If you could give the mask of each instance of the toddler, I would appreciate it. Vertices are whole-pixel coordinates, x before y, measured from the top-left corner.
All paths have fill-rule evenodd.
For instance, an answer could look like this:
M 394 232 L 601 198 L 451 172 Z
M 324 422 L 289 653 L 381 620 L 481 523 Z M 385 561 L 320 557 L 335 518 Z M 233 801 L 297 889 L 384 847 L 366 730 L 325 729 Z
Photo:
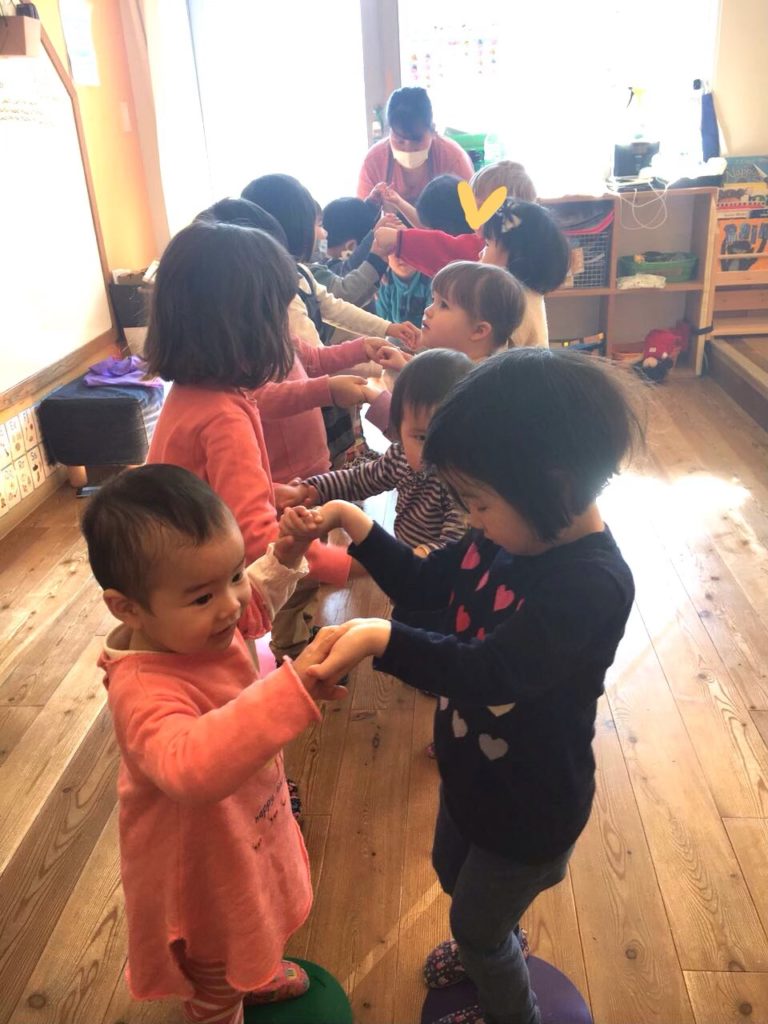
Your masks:
M 422 450 L 429 423 L 436 409 L 452 388 L 472 367 L 471 360 L 461 352 L 439 349 L 417 355 L 400 373 L 394 386 L 390 414 L 391 422 L 398 438 L 381 457 L 344 470 L 312 477 L 294 486 L 291 504 L 315 505 L 337 498 L 359 500 L 395 489 L 398 493 L 394 527 L 395 535 L 422 556 L 464 535 L 466 531 L 465 517 L 438 476 L 422 464 Z
M 562 881 L 576 840 L 588 821 L 595 788 L 595 763 L 591 746 L 598 702 L 635 596 L 632 575 L 598 509 L 596 498 L 643 432 L 617 373 L 594 358 L 528 347 L 502 353 L 477 366 L 453 391 L 432 418 L 424 450 L 425 461 L 436 467 L 468 512 L 471 533 L 422 560 L 353 505 L 334 500 L 295 526 L 298 536 L 341 525 L 353 539 L 351 550 L 388 595 L 405 607 L 443 612 L 442 631 L 427 632 L 402 622 L 362 619 L 348 624 L 325 663 L 307 671 L 329 681 L 364 657 L 373 654 L 376 668 L 441 696 L 435 714 L 435 743 L 442 788 L 432 861 L 443 889 L 451 896 L 450 919 L 453 937 L 426 957 L 426 983 L 440 988 L 469 976 L 478 990 L 478 1005 L 442 1018 L 440 1024 L 539 1024 L 541 1017 L 516 932 L 521 917 L 538 893 Z
M 253 598 L 267 621 L 306 572 L 302 543 L 286 546 L 283 539 L 247 568 L 243 539 L 232 513 L 204 482 L 178 466 L 152 465 L 120 474 L 93 497 L 82 521 L 90 562 L 110 612 L 123 623 L 107 637 L 100 661 L 121 756 L 119 787 L 121 869 L 128 927 L 130 989 L 136 999 L 182 998 L 185 1020 L 199 1024 L 242 1024 L 244 1003 L 272 1003 L 304 994 L 309 984 L 304 970 L 282 958 L 286 941 L 308 916 L 312 894 L 306 849 L 291 812 L 281 747 L 321 718 L 315 701 L 342 697 L 343 688 L 308 677 L 307 669 L 329 653 L 335 630 L 324 630 L 298 659 L 259 679 L 236 623 Z

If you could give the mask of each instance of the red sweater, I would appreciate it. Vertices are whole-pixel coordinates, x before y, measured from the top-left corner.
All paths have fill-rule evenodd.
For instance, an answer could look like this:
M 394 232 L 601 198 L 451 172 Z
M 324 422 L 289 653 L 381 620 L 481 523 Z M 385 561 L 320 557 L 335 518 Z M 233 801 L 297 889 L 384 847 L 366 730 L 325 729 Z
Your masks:
M 363 338 L 358 338 L 330 347 L 315 347 L 294 337 L 297 356 L 285 381 L 269 383 L 253 392 L 258 405 L 273 481 L 286 484 L 294 477 L 303 477 L 328 472 L 331 463 L 324 423 L 320 408 L 333 405 L 329 385 L 329 375 L 368 360 Z
M 398 232 L 396 255 L 422 273 L 431 277 L 449 263 L 459 260 L 477 261 L 485 244 L 484 239 L 475 233 L 456 236 L 432 229 L 406 229 Z
M 258 408 L 254 398 L 237 389 L 223 390 L 174 384 L 167 397 L 154 432 L 147 461 L 151 463 L 170 463 L 187 469 L 208 483 L 231 509 L 244 537 L 247 563 L 252 562 L 266 551 L 268 544 L 278 536 L 278 526 L 269 461 Z M 314 542 L 306 554 L 311 574 L 315 579 L 342 587 L 347 581 L 351 560 L 341 547 Z

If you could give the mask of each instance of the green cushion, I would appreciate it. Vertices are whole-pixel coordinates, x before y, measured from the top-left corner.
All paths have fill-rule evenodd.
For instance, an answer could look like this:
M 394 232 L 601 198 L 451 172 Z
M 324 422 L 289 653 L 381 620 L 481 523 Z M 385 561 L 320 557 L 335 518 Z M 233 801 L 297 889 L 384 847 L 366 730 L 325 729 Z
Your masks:
M 310 986 L 306 994 L 296 999 L 278 1003 L 245 1008 L 245 1024 L 353 1024 L 353 1016 L 350 1004 L 340 984 L 328 972 L 318 965 L 304 960 L 287 958 L 302 967 L 307 973 L 310 979 Z

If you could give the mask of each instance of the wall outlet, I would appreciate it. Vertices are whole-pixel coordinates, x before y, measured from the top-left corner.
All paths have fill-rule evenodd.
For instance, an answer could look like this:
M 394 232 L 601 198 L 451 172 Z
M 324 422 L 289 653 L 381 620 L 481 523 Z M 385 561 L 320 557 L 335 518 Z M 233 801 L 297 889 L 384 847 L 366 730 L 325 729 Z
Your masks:
M 39 447 L 33 447 L 27 454 L 34 487 L 37 488 L 44 482 L 46 474 L 45 473 L 43 458 Z
M 26 450 L 24 442 L 24 436 L 19 417 L 14 416 L 10 418 L 6 423 L 10 444 L 12 459 L 16 459 L 25 453 Z
M 15 507 L 21 500 L 21 496 L 19 484 L 13 464 L 2 469 L 2 482 L 4 495 L 7 502 L 8 508 Z
M 22 499 L 27 497 L 33 493 L 34 487 L 32 474 L 27 455 L 25 454 L 19 459 L 15 461 L 14 466 L 19 486 L 20 495 Z
M 39 444 L 40 438 L 38 433 L 36 419 L 33 409 L 27 409 L 20 413 L 20 420 L 24 438 L 25 447 L 27 451 Z
M 4 424 L 0 424 L 0 470 L 9 464 L 12 460 L 11 446 L 8 432 Z

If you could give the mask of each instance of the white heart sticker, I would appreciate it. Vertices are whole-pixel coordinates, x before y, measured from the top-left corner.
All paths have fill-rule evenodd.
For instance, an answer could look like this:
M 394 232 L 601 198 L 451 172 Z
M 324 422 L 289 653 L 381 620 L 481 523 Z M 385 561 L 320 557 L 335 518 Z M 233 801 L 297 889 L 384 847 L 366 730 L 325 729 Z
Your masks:
M 503 716 L 516 706 L 514 702 L 512 703 L 493 706 L 488 706 L 487 710 L 489 710 L 494 716 L 499 717 Z
M 452 718 L 452 725 L 453 733 L 456 738 L 462 738 L 466 736 L 468 731 L 467 723 L 462 719 L 456 710 L 454 710 Z
M 449 701 L 447 697 L 441 696 L 439 699 L 439 709 L 442 711 L 446 711 L 449 705 Z
M 483 753 L 489 760 L 494 761 L 504 756 L 509 751 L 509 745 L 503 738 L 493 738 L 487 734 L 481 734 L 478 739 L 480 748 Z

